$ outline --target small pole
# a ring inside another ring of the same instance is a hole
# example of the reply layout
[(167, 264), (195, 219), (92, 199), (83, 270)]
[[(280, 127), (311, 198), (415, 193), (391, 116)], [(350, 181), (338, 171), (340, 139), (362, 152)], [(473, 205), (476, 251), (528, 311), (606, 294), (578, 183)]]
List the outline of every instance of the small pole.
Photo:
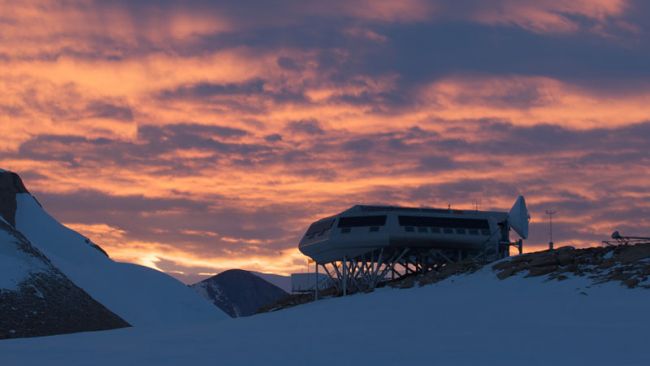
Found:
[(546, 213), (549, 217), (549, 250), (554, 250), (553, 233), (553, 222), (552, 220), (553, 216), (558, 212), (554, 210), (545, 210)]
[(318, 299), (319, 283), (319, 277), (318, 264), (319, 263), (315, 262), (315, 301), (319, 300)]
[(343, 258), (343, 264), (342, 268), (343, 274), (343, 285), (342, 283), (343, 291), (343, 296), (346, 296), (347, 294), (347, 258), (345, 255)]

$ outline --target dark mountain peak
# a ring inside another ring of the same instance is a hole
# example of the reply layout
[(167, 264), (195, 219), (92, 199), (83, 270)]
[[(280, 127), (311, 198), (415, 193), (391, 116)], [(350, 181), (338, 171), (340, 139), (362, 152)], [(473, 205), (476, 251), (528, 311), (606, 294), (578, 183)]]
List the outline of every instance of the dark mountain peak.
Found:
[(191, 286), (203, 296), (215, 304), (219, 308), (233, 317), (247, 316), (255, 314), (260, 308), (276, 301), (288, 295), (285, 291), (254, 274), (248, 271), (237, 269), (230, 269)]
[(0, 215), (5, 221), (14, 226), (15, 226), (15, 215), (17, 206), (16, 199), (16, 194), (23, 193), (29, 193), (18, 174), (8, 171), (0, 169)]
[(239, 269), (231, 269), (222, 272), (205, 280), (200, 282), (213, 281), (222, 281), (228, 279), (242, 279), (244, 278), (249, 279), (252, 281), (257, 281), (257, 279), (262, 279), (250, 272), (245, 270)]

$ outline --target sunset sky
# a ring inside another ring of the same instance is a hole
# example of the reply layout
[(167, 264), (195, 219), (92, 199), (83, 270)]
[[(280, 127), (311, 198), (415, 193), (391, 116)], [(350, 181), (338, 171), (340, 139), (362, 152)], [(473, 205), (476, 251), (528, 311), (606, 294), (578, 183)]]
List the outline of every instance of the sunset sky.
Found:
[(296, 248), (299, 238), (311, 221), (361, 203), (470, 208), (478, 200), (482, 209), (509, 209), (518, 194), (526, 196), (532, 218), (528, 251), (543, 247), (548, 238), (545, 210), (556, 209), (555, 241), (559, 245), (596, 246), (615, 229), (633, 235), (650, 234), (650, 2), (643, 0), (483, 0), (177, 1), (89, 1), (0, 1), (0, 167), (18, 172), (31, 191), (54, 217), (100, 244), (113, 258), (159, 268), (188, 283), (232, 267), (283, 274), (304, 270), (306, 261)]

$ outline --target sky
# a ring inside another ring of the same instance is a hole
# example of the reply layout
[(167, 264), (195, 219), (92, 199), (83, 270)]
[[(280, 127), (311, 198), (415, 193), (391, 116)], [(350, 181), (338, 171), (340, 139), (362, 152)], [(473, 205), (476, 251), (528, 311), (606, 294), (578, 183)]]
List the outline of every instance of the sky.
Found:
[(31, 192), (59, 220), (97, 242), (116, 260), (138, 263), (162, 270), (188, 283), (231, 268), (286, 274), (306, 270), (306, 260), (296, 246), (310, 222), (360, 203), (418, 206), (508, 210), (519, 193), (525, 195), (532, 217), (527, 250), (543, 249), (548, 241), (547, 210), (554, 210), (555, 245), (597, 246), (615, 230), (632, 235), (650, 235), (650, 4), (643, 0), (492, 0), (433, 0), (229, 1), (101, 1), (97, 0), (21, 1), (0, 0), (0, 167), (20, 173)]

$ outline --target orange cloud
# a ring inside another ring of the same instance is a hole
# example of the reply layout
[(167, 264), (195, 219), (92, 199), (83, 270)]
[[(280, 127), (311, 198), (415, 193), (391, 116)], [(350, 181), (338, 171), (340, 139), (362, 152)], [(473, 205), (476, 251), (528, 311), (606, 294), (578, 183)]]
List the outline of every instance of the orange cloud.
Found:
[(625, 0), (583, 0), (567, 2), (560, 2), (551, 0), (533, 1), (519, 1), (504, 0), (491, 3), (487, 6), (478, 6), (472, 17), (480, 22), (489, 24), (508, 25), (513, 24), (535, 32), (546, 33), (562, 33), (575, 32), (584, 28), (575, 17), (583, 17), (595, 22), (599, 25), (588, 30), (602, 33), (602, 27), (609, 21), (620, 17), (629, 9), (629, 2)]
[(540, 122), (554, 123), (573, 128), (586, 129), (597, 127), (613, 127), (630, 124), (650, 119), (650, 111), (645, 107), (650, 101), (650, 93), (641, 91), (635, 95), (618, 98), (607, 95), (597, 94), (590, 91), (560, 80), (544, 77), (512, 76), (498, 77), (474, 75), (470, 77), (453, 77), (434, 82), (423, 90), (421, 96), (421, 105), (431, 105), (428, 115), (433, 117), (454, 120), (489, 118), (506, 120), (516, 124), (533, 125)]

